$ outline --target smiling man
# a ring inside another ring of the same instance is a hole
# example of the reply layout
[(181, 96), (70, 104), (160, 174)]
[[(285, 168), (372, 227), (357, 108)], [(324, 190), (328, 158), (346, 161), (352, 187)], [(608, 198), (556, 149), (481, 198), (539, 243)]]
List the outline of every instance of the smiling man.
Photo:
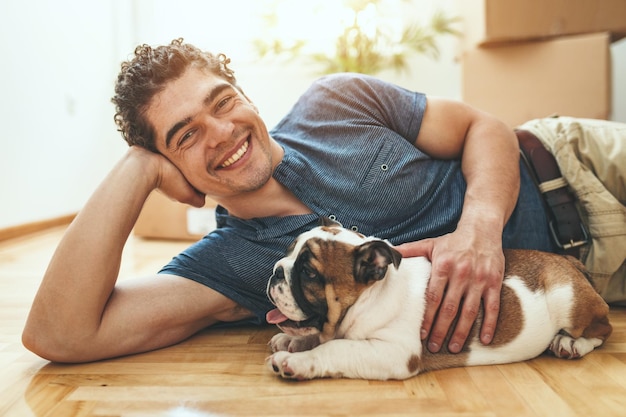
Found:
[(192, 66), (179, 78), (169, 83), (149, 102), (145, 115), (154, 131), (154, 143), (158, 152), (175, 165), (195, 189), (209, 195), (228, 208), (231, 215), (242, 218), (311, 213), (309, 209), (303, 205), (272, 177), (273, 170), (283, 157), (283, 149), (277, 142), (271, 139), (264, 124), (252, 102), (235, 86), (217, 75)]
[[(23, 335), (24, 346), (52, 361), (83, 362), (152, 350), (174, 344), (213, 324), (238, 322), (264, 324), (266, 314), (272, 307), (264, 292), (275, 261), (281, 258), (296, 236), (318, 224), (320, 217), (331, 217), (349, 228), (390, 240), (406, 256), (427, 256), (433, 264), (422, 334), (432, 352), (445, 348), (457, 353), (465, 341), (482, 303), (486, 310), (480, 337), (484, 344), (491, 341), (498, 316), (504, 266), (503, 247), (530, 248), (557, 252), (561, 243), (550, 229), (550, 214), (527, 166), (520, 161), (517, 135), (497, 119), (462, 103), (425, 96), (371, 77), (354, 74), (338, 74), (322, 78), (311, 86), (278, 125), (269, 132), (253, 103), (238, 86), (226, 56), (210, 54), (177, 39), (169, 45), (153, 48), (144, 44), (136, 49), (133, 60), (124, 62), (115, 88), (116, 122), (130, 148), (96, 190), (66, 232), (53, 257), (36, 296)], [(217, 229), (184, 251), (153, 276), (117, 282), (123, 247), (149, 194), (156, 189), (181, 202), (201, 207), (207, 195), (217, 202)], [(617, 240), (595, 235), (591, 249), (578, 254), (593, 264), (606, 265), (605, 260), (623, 259), (625, 212), (623, 159), (626, 130), (622, 124), (603, 124), (597, 153), (585, 159), (589, 165), (613, 166), (605, 175), (595, 174), (603, 196), (600, 206), (613, 216), (606, 223)], [(610, 263), (619, 280), (603, 280), (603, 289), (623, 282), (623, 264)], [(448, 345), (441, 346), (454, 318), (458, 318)], [(602, 231), (602, 216), (587, 216)], [(588, 126), (568, 119), (558, 122), (564, 125)], [(590, 134), (579, 141), (593, 141), (598, 138)]]

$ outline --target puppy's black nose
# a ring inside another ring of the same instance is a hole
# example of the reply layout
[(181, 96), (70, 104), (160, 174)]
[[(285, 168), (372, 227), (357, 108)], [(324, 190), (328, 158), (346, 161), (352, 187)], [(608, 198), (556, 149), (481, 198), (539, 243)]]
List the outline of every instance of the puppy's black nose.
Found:
[(273, 304), (275, 304), (275, 302), (272, 296), (271, 291), (272, 287), (275, 287), (277, 283), (285, 280), (284, 273), (284, 269), (281, 267), (277, 267), (276, 269), (268, 281), (267, 292), (266, 292), (268, 297)]
[(283, 267), (278, 266), (274, 272), (274, 277), (273, 275), (272, 279), (283, 280), (285, 279)]

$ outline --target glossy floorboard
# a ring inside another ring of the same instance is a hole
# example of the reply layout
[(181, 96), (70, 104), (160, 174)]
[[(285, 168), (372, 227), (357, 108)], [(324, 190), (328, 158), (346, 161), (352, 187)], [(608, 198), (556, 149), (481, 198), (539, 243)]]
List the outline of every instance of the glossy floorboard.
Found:
[[(509, 417), (528, 416), (626, 416), (626, 309), (612, 309), (611, 317), (616, 331), (605, 346), (580, 360), (567, 361), (545, 356), (523, 363), (495, 366), (453, 369), (427, 373), (405, 381), (378, 382), (358, 380), (317, 380), (309, 382), (288, 382), (276, 378), (263, 365), (268, 352), (267, 341), (276, 331), (273, 327), (208, 330), (177, 346), (145, 354), (83, 365), (52, 364), (26, 351), (20, 343), (20, 334), (32, 299), (48, 261), (63, 231), (59, 228), (30, 237), (0, 243), (0, 417), (49, 416), (67, 417), (90, 416), (114, 417), (165, 416), (456, 416), (495, 416)], [(122, 267), (123, 277), (153, 272), (188, 243), (130, 239)]]

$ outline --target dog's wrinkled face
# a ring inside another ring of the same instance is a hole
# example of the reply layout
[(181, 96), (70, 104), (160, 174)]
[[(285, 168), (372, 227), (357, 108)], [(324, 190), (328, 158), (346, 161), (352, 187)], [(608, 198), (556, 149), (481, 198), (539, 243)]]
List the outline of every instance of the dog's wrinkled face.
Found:
[(294, 335), (303, 335), (318, 332), (333, 332), (349, 308), (366, 288), (386, 275), (388, 265), (392, 262), (396, 268), (401, 260), (400, 254), (387, 243), (378, 239), (368, 238), (334, 224), (328, 224), (313, 229), (299, 236), (294, 243), (287, 256), (276, 263), (273, 274), (269, 281), (267, 292), (269, 298), (278, 308), (269, 312), (267, 316), (267, 322), (276, 324), (286, 333)]

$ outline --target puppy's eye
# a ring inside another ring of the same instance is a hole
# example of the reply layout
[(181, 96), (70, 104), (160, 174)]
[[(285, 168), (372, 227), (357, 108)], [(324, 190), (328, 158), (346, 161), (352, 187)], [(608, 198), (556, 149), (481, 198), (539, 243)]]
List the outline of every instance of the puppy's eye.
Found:
[(303, 272), (306, 277), (313, 280), (320, 278), (318, 272), (309, 265), (307, 264), (306, 263), (303, 267)]

